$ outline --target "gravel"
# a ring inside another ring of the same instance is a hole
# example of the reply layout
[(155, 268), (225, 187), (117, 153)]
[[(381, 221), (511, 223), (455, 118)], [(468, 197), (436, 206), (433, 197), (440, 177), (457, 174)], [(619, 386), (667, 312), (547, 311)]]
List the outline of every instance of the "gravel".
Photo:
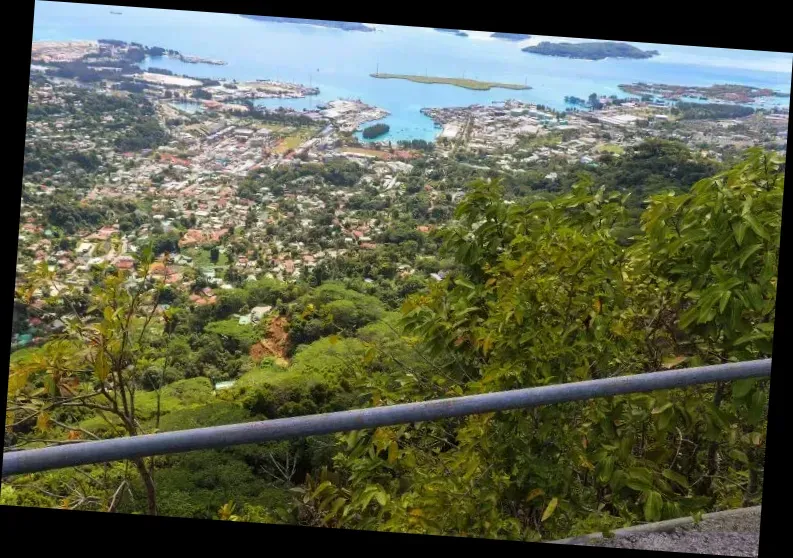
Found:
[(723, 517), (705, 519), (697, 525), (678, 527), (669, 532), (660, 532), (638, 533), (610, 538), (601, 538), (589, 540), (586, 544), (593, 546), (668, 551), (688, 553), (698, 553), (725, 556), (745, 556), (754, 557), (758, 556), (760, 524), (760, 513), (758, 509), (752, 509), (740, 514)]

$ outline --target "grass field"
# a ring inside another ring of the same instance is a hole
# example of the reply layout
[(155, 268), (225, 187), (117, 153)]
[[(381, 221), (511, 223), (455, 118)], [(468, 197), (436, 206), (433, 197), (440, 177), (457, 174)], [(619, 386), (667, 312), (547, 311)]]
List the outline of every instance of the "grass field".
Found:
[(313, 375), (283, 366), (286, 363), (282, 363), (282, 366), (276, 364), (266, 365), (262, 367), (251, 370), (242, 375), (236, 382), (235, 387), (252, 387), (257, 385), (268, 384), (274, 386), (280, 386), (302, 380), (322, 379), (320, 375)]
[(183, 252), (188, 256), (193, 258), (193, 267), (200, 270), (202, 268), (211, 266), (216, 267), (228, 266), (228, 259), (226, 253), (220, 253), (217, 262), (213, 264), (210, 259), (210, 249), (206, 248), (193, 248)]
[(430, 84), (443, 84), (476, 90), (489, 90), (493, 88), (501, 88), (517, 90), (527, 90), (532, 88), (526, 85), (510, 84), (474, 80), (468, 79), (410, 75), (376, 73), (378, 74), (369, 74), (373, 77), (383, 79), (402, 79), (419, 83)]
[(385, 152), (372, 149), (361, 148), (353, 147), (348, 147), (341, 149), (341, 151), (360, 154), (361, 155), (367, 155), (385, 159), (389, 159), (389, 154)]
[(278, 154), (283, 154), (291, 150), (295, 149), (305, 141), (305, 139), (298, 135), (292, 135), (294, 136), (289, 136), (284, 139), (278, 144), (274, 150)]
[(319, 130), (315, 128), (292, 128), (290, 131), (283, 130), (285, 136), (274, 149), (275, 154), (283, 154), (298, 147), (303, 143), (313, 137)]

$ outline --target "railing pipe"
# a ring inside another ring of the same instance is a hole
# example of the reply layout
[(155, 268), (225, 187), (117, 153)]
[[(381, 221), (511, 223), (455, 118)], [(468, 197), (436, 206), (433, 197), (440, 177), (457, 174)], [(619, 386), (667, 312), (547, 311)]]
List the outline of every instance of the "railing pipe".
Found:
[(663, 371), (459, 397), (314, 415), (110, 439), (4, 453), (2, 475), (7, 476), (87, 464), (271, 441), (349, 431), (517, 409), (631, 393), (677, 388), (699, 384), (770, 376), (772, 359), (766, 359), (676, 370)]

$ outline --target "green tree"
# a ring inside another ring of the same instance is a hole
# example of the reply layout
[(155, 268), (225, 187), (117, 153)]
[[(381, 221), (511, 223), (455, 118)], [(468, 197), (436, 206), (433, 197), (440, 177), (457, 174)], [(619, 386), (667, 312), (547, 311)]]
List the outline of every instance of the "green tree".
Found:
[[(505, 204), (499, 184), (477, 182), (457, 208), (457, 221), (443, 229), (444, 253), (453, 255), (459, 270), (407, 300), (402, 322), (407, 338), (420, 340), (415, 348), (427, 352), (426, 362), (386, 375), (367, 373), (360, 381), (372, 394), (373, 405), (583, 380), (667, 368), (770, 356), (783, 185), (781, 159), (754, 150), (736, 167), (697, 183), (688, 193), (656, 195), (642, 215), (643, 234), (630, 248), (620, 245), (614, 232), (630, 218), (624, 196), (595, 187), (586, 176), (568, 193), (546, 201)], [(734, 507), (755, 502), (761, 486), (767, 382), (741, 381), (731, 386), (704, 386), (550, 406), (535, 409), (338, 435), (344, 451), (337, 456), (333, 469), (306, 479), (302, 513), (318, 524), (387, 530), (539, 540), (607, 529), (638, 520), (655, 521), (723, 506)]]
[[(148, 362), (151, 339), (162, 326), (162, 318), (156, 311), (163, 286), (152, 281), (149, 271), (154, 256), (150, 248), (141, 254), (136, 273), (142, 283), (130, 282), (131, 273), (123, 271), (108, 276), (91, 292), (91, 306), (87, 315), (76, 311), (63, 336), (50, 342), (42, 353), (22, 364), (12, 365), (9, 375), (9, 392), (7, 422), (14, 436), (25, 437), (31, 424), (35, 424), (33, 435), (42, 435), (54, 429), (63, 429), (77, 437), (84, 435), (94, 438), (99, 437), (74, 423), (76, 413), (93, 412), (107, 421), (115, 435), (135, 436), (144, 433), (136, 407), (136, 396)], [(153, 460), (144, 458), (132, 459), (145, 489), (149, 514), (157, 514), (157, 502), (153, 476)], [(55, 277), (44, 264), (31, 279), (28, 291), (19, 295), (27, 297), (39, 286), (50, 288)]]

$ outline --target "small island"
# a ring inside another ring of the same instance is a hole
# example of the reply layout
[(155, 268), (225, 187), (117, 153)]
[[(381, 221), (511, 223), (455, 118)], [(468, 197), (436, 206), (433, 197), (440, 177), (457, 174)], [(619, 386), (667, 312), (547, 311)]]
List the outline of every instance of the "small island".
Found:
[(336, 21), (323, 20), (299, 18), (293, 18), (273, 16), (249, 15), (242, 15), (242, 17), (254, 20), (261, 21), (281, 23), (288, 23), (319, 26), (338, 29), (346, 31), (351, 31), (374, 32), (374, 28), (356, 22)]
[(672, 101), (679, 101), (686, 98), (710, 101), (718, 101), (734, 103), (754, 103), (758, 98), (779, 97), (789, 97), (790, 93), (783, 93), (767, 88), (759, 88), (750, 86), (734, 84), (718, 84), (705, 87), (673, 85), (665, 84), (649, 84), (639, 83), (618, 85), (621, 90), (634, 95), (657, 97)]
[(432, 28), (435, 30), (441, 32), (448, 33), (463, 37), (467, 37), (469, 35), (462, 30), (456, 29), (436, 28)]
[(608, 58), (619, 58), (642, 59), (650, 58), (660, 53), (655, 50), (644, 51), (626, 43), (608, 42), (564, 43), (558, 43), (543, 41), (537, 45), (524, 47), (523, 51), (535, 54), (560, 57), (591, 60), (600, 60)]
[(375, 124), (366, 128), (362, 132), (362, 137), (366, 139), (373, 139), (381, 136), (389, 132), (390, 128), (387, 124), (378, 123), (380, 124)]
[(490, 36), (494, 38), (505, 40), (518, 42), (524, 40), (531, 38), (531, 35), (525, 34), (514, 33), (500, 32), (493, 32)]
[(493, 88), (500, 88), (518, 90), (527, 90), (532, 88), (527, 85), (511, 84), (481, 81), (468, 79), (410, 75), (375, 73), (370, 77), (385, 79), (401, 79), (426, 84), (442, 84), (455, 86), (475, 90), (489, 90)]

